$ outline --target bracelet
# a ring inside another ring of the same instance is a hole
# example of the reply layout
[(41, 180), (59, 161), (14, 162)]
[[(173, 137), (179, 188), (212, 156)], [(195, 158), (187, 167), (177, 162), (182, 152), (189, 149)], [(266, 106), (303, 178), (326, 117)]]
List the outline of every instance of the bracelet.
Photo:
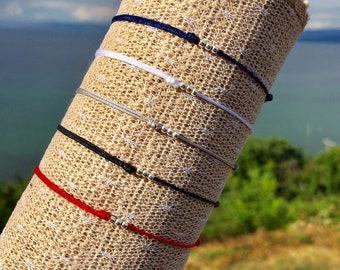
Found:
[(205, 148), (200, 145), (193, 142), (185, 136), (174, 130), (145, 116), (140, 113), (133, 110), (103, 97), (91, 92), (81, 88), (78, 88), (76, 93), (85, 95), (105, 104), (109, 106), (114, 109), (118, 110), (138, 119), (147, 123), (148, 125), (156, 130), (161, 132), (176, 139), (178, 139), (194, 147), (199, 149), (207, 154), (224, 163), (235, 171), (238, 167), (237, 163), (233, 165), (223, 158), (211, 151)]
[(119, 166), (125, 171), (130, 174), (135, 174), (135, 175), (144, 177), (154, 181), (160, 184), (171, 188), (182, 193), (194, 198), (210, 204), (214, 205), (214, 207), (218, 207), (220, 202), (211, 200), (194, 193), (170, 183), (158, 177), (144, 169), (138, 168), (121, 160), (114, 156), (113, 156), (104, 150), (78, 135), (74, 133), (62, 126), (58, 124), (57, 130), (66, 136), (75, 141), (107, 160), (114, 164)]
[(246, 66), (235, 59), (217, 47), (213, 45), (208, 43), (204, 40), (200, 39), (195, 33), (185, 32), (179, 29), (167, 24), (154, 20), (134, 15), (123, 14), (121, 15), (117, 15), (112, 18), (112, 23), (122, 21), (132, 22), (137, 24), (141, 24), (153, 27), (167, 32), (177, 36), (190, 42), (191, 43), (198, 45), (206, 50), (218, 55), (228, 61), (234, 64), (244, 71), (258, 83), (264, 91), (266, 95), (265, 102), (273, 100), (273, 95), (269, 93), (269, 90), (259, 77), (252, 71)]
[(177, 247), (189, 249), (200, 245), (200, 240), (198, 239), (195, 243), (191, 244), (185, 244), (167, 239), (156, 235), (139, 228), (132, 224), (128, 223), (117, 217), (113, 215), (109, 212), (104, 210), (97, 210), (92, 207), (74, 196), (54, 183), (43, 174), (38, 165), (34, 170), (34, 172), (41, 181), (45, 184), (53, 191), (69, 202), (83, 210), (103, 220), (109, 221), (118, 226), (141, 235), (143, 235), (156, 240), (163, 243), (171, 245)]
[(95, 56), (103, 56), (125, 62), (143, 70), (148, 72), (161, 78), (165, 80), (167, 84), (168, 84), (176, 88), (179, 88), (187, 93), (197, 97), (201, 99), (222, 109), (236, 118), (250, 129), (253, 134), (253, 126), (246, 120), (241, 116), (235, 112), (231, 109), (217, 102), (211, 98), (202, 94), (202, 93), (188, 85), (180, 81), (175, 77), (168, 75), (161, 71), (151, 66), (145, 64), (132, 58), (128, 57), (124, 55), (101, 49), (96, 51)]

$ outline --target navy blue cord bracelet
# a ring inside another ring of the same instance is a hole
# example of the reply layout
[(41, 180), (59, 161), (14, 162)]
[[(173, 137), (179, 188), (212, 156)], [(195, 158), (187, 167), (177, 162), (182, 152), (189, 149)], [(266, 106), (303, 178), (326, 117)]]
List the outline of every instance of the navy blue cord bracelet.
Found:
[(218, 55), (228, 61), (236, 65), (245, 72), (257, 82), (261, 87), (264, 91), (266, 95), (265, 102), (273, 100), (273, 95), (269, 93), (269, 91), (265, 84), (262, 81), (256, 74), (243, 64), (238, 61), (234, 58), (229, 55), (222, 50), (200, 39), (196, 34), (189, 32), (185, 32), (177, 28), (167, 24), (154, 20), (134, 15), (124, 14), (120, 15), (112, 17), (112, 23), (120, 21), (125, 21), (150, 26), (170, 33), (199, 46), (203, 47), (209, 51)]

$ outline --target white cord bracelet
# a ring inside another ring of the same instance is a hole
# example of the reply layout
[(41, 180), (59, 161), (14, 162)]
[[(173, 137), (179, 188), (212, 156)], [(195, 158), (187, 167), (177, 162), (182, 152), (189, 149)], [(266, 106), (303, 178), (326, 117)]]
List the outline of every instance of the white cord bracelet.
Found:
[(180, 81), (175, 77), (169, 75), (151, 66), (145, 64), (139, 61), (121, 54), (116, 53), (106, 50), (98, 49), (95, 54), (96, 57), (103, 56), (118, 60), (132, 65), (148, 72), (165, 80), (167, 84), (168, 84), (176, 88), (180, 87), (179, 88), (188, 93), (198, 97), (199, 98), (220, 108), (231, 115), (237, 119), (245, 125), (250, 129), (251, 133), (253, 133), (253, 126), (246, 120), (241, 116), (231, 109), (215, 101), (211, 98), (202, 94), (197, 90)]

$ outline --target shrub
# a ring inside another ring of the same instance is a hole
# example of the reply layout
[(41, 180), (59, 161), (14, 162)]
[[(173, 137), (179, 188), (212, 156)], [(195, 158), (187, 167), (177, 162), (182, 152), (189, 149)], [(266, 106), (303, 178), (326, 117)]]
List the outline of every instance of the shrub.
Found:
[(304, 154), (301, 148), (294, 146), (287, 140), (283, 138), (276, 137), (260, 138), (253, 136), (248, 139), (238, 160), (241, 168), (235, 173), (244, 179), (249, 179), (249, 168), (261, 168), (265, 169), (265, 165), (269, 162), (273, 163), (273, 170), (275, 175), (278, 180), (284, 179), (286, 170), (299, 169), (303, 167), (304, 161)]
[(249, 173), (253, 168), (257, 168), (261, 173), (265, 173), (268, 168), (267, 163), (272, 165), (271, 169), (278, 183), (276, 193), (281, 196), (291, 196), (295, 193), (291, 193), (289, 179), (291, 175), (302, 170), (305, 162), (305, 157), (301, 148), (291, 145), (288, 140), (277, 137), (262, 138), (254, 137), (250, 137), (243, 150), (238, 160), (240, 168), (235, 174), (239, 177), (243, 179), (243, 183), (251, 179), (252, 177)]
[(340, 192), (340, 147), (336, 147), (323, 152), (317, 156), (316, 161), (318, 165), (318, 168), (315, 173), (313, 178), (312, 176), (313, 181), (317, 182), (316, 191), (325, 194), (334, 194)]
[(11, 182), (5, 182), (1, 183), (0, 188), (0, 232), (1, 232), (6, 223), (22, 193), (27, 185), (28, 181), (26, 181), (18, 177), (15, 181)]
[(303, 170), (288, 174), (288, 179), (287, 184), (292, 197), (302, 198), (309, 201), (317, 196), (336, 195), (340, 192), (340, 147), (336, 147), (320, 153), (316, 158), (307, 157)]
[(270, 230), (284, 227), (298, 217), (289, 210), (288, 202), (283, 198), (277, 197), (276, 192), (278, 183), (272, 169), (272, 163), (263, 168), (254, 168), (248, 171), (250, 179), (241, 185), (238, 183), (243, 180), (236, 175), (232, 175), (229, 180), (229, 188), (224, 191), (220, 199), (221, 206), (213, 211), (202, 236), (205, 240), (217, 239), (221, 240), (229, 236), (233, 236), (252, 232), (259, 228), (263, 228)]

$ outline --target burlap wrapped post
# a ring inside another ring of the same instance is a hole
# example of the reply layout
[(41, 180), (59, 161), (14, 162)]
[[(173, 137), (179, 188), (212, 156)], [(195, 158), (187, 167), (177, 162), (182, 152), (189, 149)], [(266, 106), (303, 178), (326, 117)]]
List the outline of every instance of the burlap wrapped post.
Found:
[[(191, 250), (175, 247), (123, 229), (105, 220), (101, 220), (70, 203), (47, 187), (35, 174), (20, 200), (0, 238), (0, 269), (182, 269)], [(104, 209), (153, 234), (185, 244), (194, 243), (198, 238), (212, 210), (212, 205), (145, 178), (132, 175), (57, 131), (40, 163), (40, 169), (49, 179), (75, 197), (97, 209)], [(213, 0), (209, 1), (193, 0), (123, 0), (118, 14), (132, 14), (164, 22), (187, 32), (191, 32), (217, 46), (250, 69), (270, 88), (280, 68), (307, 22), (306, 5), (300, 0)], [(122, 160), (139, 168), (144, 168), (172, 184), (213, 200), (218, 200), (231, 168), (198, 149), (156, 131), (142, 121), (84, 95), (76, 94), (62, 122), (63, 126)], [(249, 129), (229, 114), (217, 107), (175, 89), (156, 76), (123, 62), (106, 57), (96, 57), (82, 82), (81, 87), (141, 113), (170, 127), (234, 164), (250, 132)], [(253, 124), (264, 102), (265, 93), (256, 81), (234, 64), (167, 32), (143, 25), (127, 22), (115, 22), (110, 28), (100, 48), (128, 56), (172, 75), (222, 104), (230, 108)]]

